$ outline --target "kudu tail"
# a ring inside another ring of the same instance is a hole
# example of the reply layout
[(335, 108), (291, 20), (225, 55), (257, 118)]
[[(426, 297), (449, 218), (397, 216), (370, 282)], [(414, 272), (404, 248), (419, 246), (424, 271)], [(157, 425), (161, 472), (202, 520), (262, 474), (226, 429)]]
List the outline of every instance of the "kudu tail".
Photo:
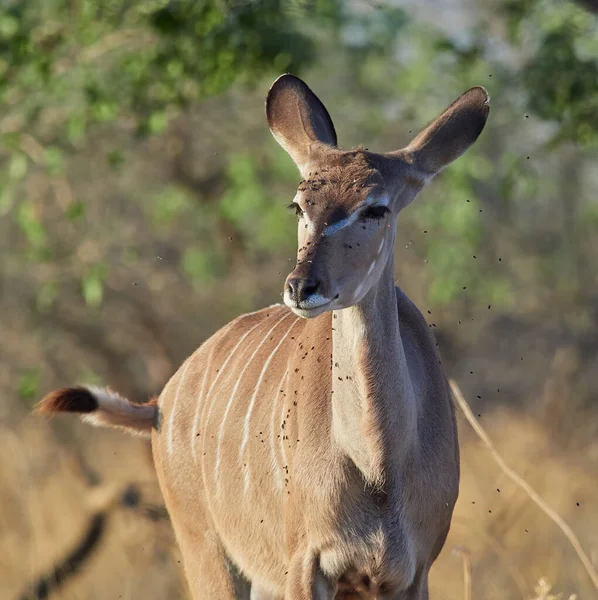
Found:
[(90, 386), (67, 388), (58, 390), (47, 395), (37, 404), (36, 408), (40, 413), (49, 414), (64, 412), (79, 414), (84, 421), (96, 426), (117, 427), (134, 434), (150, 437), (152, 427), (156, 424), (158, 411), (157, 402), (155, 398), (144, 404), (133, 403), (108, 388), (101, 388)]

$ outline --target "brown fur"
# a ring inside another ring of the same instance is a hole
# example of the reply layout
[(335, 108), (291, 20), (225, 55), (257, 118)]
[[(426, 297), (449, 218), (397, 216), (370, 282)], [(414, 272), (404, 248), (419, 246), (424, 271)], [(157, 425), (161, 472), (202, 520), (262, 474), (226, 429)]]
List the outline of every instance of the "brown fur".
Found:
[[(428, 600), (428, 571), (445, 543), (458, 490), (459, 460), (456, 425), (450, 391), (424, 316), (394, 284), (394, 219), (432, 175), (466, 150), (479, 135), (487, 114), (487, 97), (477, 87), (464, 94), (402, 151), (376, 155), (361, 148), (347, 153), (337, 149), (333, 124), (323, 105), (302, 81), (287, 75), (276, 81), (267, 99), (267, 117), (272, 131), (297, 164), (304, 178), (294, 200), (300, 211), (297, 265), (286, 281), (285, 303), (237, 318), (208, 339), (167, 383), (152, 414), (159, 424), (152, 432), (152, 447), (158, 478), (181, 550), (192, 595), (196, 599), (306, 600), (331, 599)], [(310, 282), (310, 294), (289, 293), (291, 282)], [(128, 417), (124, 409), (111, 421), (121, 427)], [(387, 209), (372, 216), (366, 212), (383, 202)], [(145, 427), (138, 417), (130, 417), (134, 429)]]

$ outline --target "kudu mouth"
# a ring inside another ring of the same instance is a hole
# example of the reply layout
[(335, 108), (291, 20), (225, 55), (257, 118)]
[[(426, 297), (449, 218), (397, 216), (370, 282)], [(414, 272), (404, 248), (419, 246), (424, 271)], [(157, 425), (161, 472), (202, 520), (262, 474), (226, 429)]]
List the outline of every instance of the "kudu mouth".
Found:
[(326, 287), (320, 279), (303, 275), (293, 271), (286, 279), (283, 296), (285, 305), (290, 308), (299, 316), (306, 318), (312, 318), (332, 308), (334, 301), (339, 298), (339, 294), (330, 294), (326, 291)]

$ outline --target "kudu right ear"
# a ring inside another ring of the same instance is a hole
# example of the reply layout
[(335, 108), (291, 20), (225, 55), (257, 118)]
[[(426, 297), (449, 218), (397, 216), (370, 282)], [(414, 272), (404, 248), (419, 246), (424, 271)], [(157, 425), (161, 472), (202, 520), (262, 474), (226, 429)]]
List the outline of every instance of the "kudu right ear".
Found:
[(327, 149), (336, 147), (337, 141), (335, 130), (331, 119), (324, 105), (302, 80), (291, 74), (286, 74), (279, 77), (273, 84), (269, 91), (266, 101), (266, 115), (271, 132), (280, 145), (286, 150), (298, 167), (304, 177), (310, 164), (316, 156)]
[(489, 113), (489, 96), (486, 90), (480, 86), (476, 86), (465, 92), (456, 100), (439, 116), (421, 131), (405, 150), (411, 161), (417, 172), (425, 176), (431, 176), (437, 173), (465, 152), (477, 139), (484, 127)]

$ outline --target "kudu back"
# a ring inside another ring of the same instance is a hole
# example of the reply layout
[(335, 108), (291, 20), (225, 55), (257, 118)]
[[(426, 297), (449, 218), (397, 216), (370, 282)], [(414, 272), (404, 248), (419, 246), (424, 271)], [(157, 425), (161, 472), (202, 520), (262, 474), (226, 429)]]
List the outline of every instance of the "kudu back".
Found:
[(459, 488), (459, 453), (452, 398), (433, 339), (423, 315), (394, 283), (395, 222), (398, 214), (435, 174), (461, 155), (480, 135), (490, 110), (486, 90), (477, 86), (464, 93), (404, 149), (379, 155), (361, 148), (350, 151), (339, 150), (334, 127), (326, 108), (304, 82), (289, 73), (275, 80), (266, 100), (267, 121), (274, 136), (295, 162), (303, 178), (291, 206), (298, 219), (298, 263), (285, 282), (283, 303), (237, 318), (205, 341), (168, 382), (156, 403), (135, 404), (104, 388), (69, 388), (50, 394), (39, 403), (42, 412), (76, 412), (97, 425), (112, 425), (151, 436), (158, 478), (184, 559), (187, 579), (194, 599), (302, 600), (343, 598), (428, 599), (428, 571), (445, 543)]

